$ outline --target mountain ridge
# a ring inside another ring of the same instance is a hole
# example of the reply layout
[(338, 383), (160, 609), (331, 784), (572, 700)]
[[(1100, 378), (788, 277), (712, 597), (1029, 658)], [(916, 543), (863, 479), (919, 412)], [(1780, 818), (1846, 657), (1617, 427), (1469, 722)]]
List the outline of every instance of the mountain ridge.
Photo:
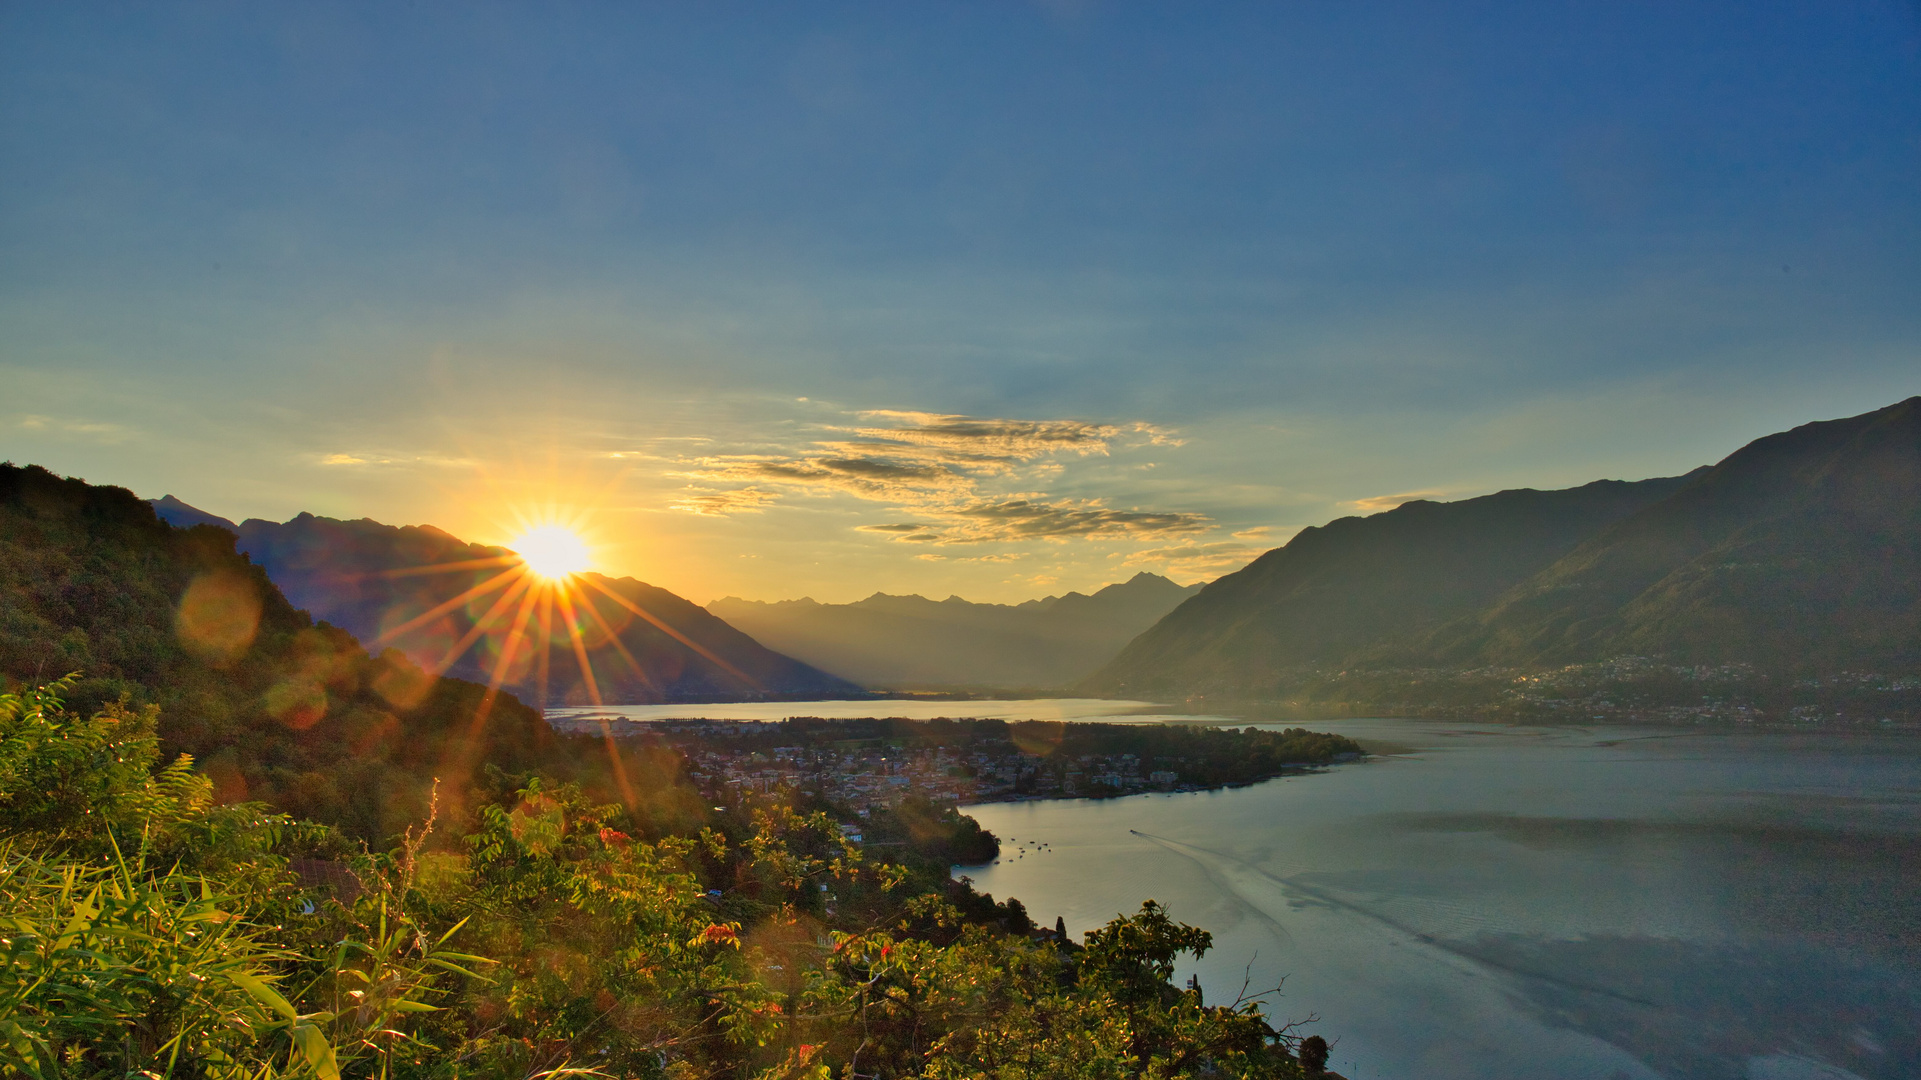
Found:
[(81, 676), (63, 696), (82, 715), (114, 704), (159, 706), (158, 730), (166, 754), (191, 753), (222, 801), (262, 800), (377, 842), (425, 815), (438, 777), (448, 781), (440, 796), (446, 806), (463, 803), (484, 767), (561, 767), (558, 737), (533, 708), (467, 680), (433, 677), (395, 652), (370, 652), (341, 628), (317, 624), (236, 548), (234, 533), (206, 523), (179, 529), (126, 489), (57, 476), (44, 468), (0, 463), (0, 688), (33, 685), (77, 671)]
[(1091, 671), (1140, 630), (1197, 590), (1199, 586), (1181, 586), (1161, 576), (1143, 572), (1090, 594), (1074, 592), (1011, 604), (974, 603), (955, 595), (938, 601), (916, 594), (899, 595), (877, 592), (850, 604), (824, 604), (809, 598), (768, 602), (725, 597), (708, 604), (710, 611), (787, 653), (870, 684), (899, 689), (1012, 688), (1062, 688)]
[[(303, 513), (281, 523), (249, 518), (234, 529), (238, 548), (260, 564), (294, 604), (370, 643), (392, 644), (420, 665), (485, 684), (493, 678), (501, 650), (500, 633), (473, 635), (488, 603), (457, 607), (418, 627), (407, 626), (498, 572), (497, 565), (468, 569), (454, 564), (504, 559), (508, 549), (467, 542), (433, 526), (391, 526), (366, 518), (348, 521)], [(577, 598), (593, 680), (581, 674), (567, 634), (549, 625), (548, 647), (511, 661), (505, 685), (534, 703), (586, 705), (597, 695), (609, 705), (860, 694), (860, 686), (768, 649), (688, 600), (646, 582), (588, 572), (576, 576), (586, 585)], [(450, 649), (470, 638), (474, 647), (449, 660)], [(502, 631), (511, 620), (496, 617)]]
[(1716, 463), (1677, 477), (1634, 482), (1603, 481), (1550, 493), (1523, 489), (1454, 503), (1411, 503), (1367, 518), (1345, 518), (1305, 531), (1170, 612), (1080, 687), (1093, 693), (1271, 695), (1332, 669), (1545, 668), (1643, 655), (1677, 663), (1752, 664), (1771, 671), (1826, 671), (1868, 663), (1906, 670), (1921, 661), (1921, 396), (1859, 416), (1812, 423), (1755, 440)]
[[(1653, 652), (1706, 661), (1748, 660), (1774, 667), (1792, 666), (1794, 657), (1830, 666), (1848, 661), (1899, 661), (1883, 644), (1899, 634), (1915, 641), (1917, 538), (1921, 532), (1921, 396), (1860, 416), (1810, 423), (1748, 443), (1669, 499), (1618, 522), (1515, 590), (1494, 609), (1437, 637), (1437, 656), (1503, 662), (1547, 663), (1606, 652)], [(1834, 620), (1886, 611), (1891, 604), (1907, 608), (1871, 640)], [(1845, 640), (1840, 650), (1816, 638)]]

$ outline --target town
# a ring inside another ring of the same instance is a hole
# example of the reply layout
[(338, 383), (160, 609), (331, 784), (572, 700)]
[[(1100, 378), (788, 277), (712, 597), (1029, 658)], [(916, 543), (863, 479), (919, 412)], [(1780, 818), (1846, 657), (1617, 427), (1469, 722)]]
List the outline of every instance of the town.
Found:
[(1364, 756), (1360, 746), (1342, 737), (1291, 729), (1281, 731), (1174, 725), (944, 719), (919, 722), (901, 719), (828, 720), (798, 717), (775, 723), (698, 720), (633, 721), (586, 716), (557, 721), (566, 730), (626, 739), (652, 740), (672, 748), (685, 758), (688, 780), (719, 804), (746, 802), (756, 793), (806, 796), (853, 809), (892, 808), (913, 797), (948, 806), (1012, 800), (1110, 797), (1154, 791), (1191, 791), (1239, 784)]

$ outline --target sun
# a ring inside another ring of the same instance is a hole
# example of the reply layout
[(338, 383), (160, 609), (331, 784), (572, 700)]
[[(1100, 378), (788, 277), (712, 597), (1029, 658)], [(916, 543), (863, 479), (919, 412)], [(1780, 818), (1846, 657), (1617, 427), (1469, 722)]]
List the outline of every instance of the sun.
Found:
[(508, 545), (534, 574), (549, 581), (559, 582), (588, 569), (591, 559), (587, 545), (575, 532), (561, 525), (541, 525), (528, 530)]

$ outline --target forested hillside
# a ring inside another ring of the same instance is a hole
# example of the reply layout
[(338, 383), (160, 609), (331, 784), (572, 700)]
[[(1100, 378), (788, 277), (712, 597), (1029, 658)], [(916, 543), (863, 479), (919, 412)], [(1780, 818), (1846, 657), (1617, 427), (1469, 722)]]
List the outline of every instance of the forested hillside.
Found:
[(1749, 663), (1772, 671), (1921, 671), (1921, 397), (1861, 416), (1803, 426), (1746, 445), (1670, 497), (1612, 525), (1475, 615), (1434, 635), (1433, 654), (1452, 663), (1555, 664), (1628, 654), (1668, 657), (1687, 663)]
[(1087, 684), (1103, 692), (1146, 695), (1209, 688), (1256, 688), (1274, 685), (1286, 672), (1317, 665), (1348, 666), (1414, 651), (1428, 631), (1491, 602), (1531, 573), (1550, 565), (1596, 530), (1676, 491), (1688, 478), (1666, 478), (1629, 483), (1608, 480), (1562, 491), (1514, 490), (1451, 504), (1416, 500), (1372, 517), (1351, 517), (1304, 530), (1283, 547), (1266, 553), (1247, 567), (1212, 583), (1131, 643)]
[(1921, 397), (1861, 416), (1804, 426), (1756, 441), (1719, 463), (1678, 478), (1627, 483), (1605, 481), (1558, 492), (1517, 491), (1449, 504), (1411, 503), (1370, 518), (1348, 518), (1303, 533), (1242, 571), (1212, 584), (1136, 640), (1086, 687), (1121, 694), (1281, 695), (1337, 677), (1351, 688), (1372, 670), (1437, 672), (1492, 668), (1538, 671), (1635, 657), (1690, 667), (1728, 665), (1764, 677), (1817, 680), (1843, 673), (1901, 676), (1921, 672)]
[(1152, 903), (1081, 936), (1037, 930), (1017, 900), (997, 903), (946, 873), (955, 849), (991, 850), (994, 838), (946, 807), (903, 805), (897, 846), (873, 859), (838, 828), (850, 811), (789, 788), (711, 806), (681, 780), (679, 755), (657, 744), (556, 737), (531, 709), (465, 681), (427, 676), (395, 651), (371, 657), (347, 634), (297, 611), (218, 526), (173, 529), (129, 492), (8, 465), (0, 472), (0, 913), (0, 1076), (82, 1080), (168, 1076), (234, 1080), (563, 1080), (580, 1077), (826, 1079), (833, 1077), (1301, 1077), (1325, 1058), (1325, 1042), (1268, 1020), (1254, 997), (1212, 1006), (1172, 982), (1177, 958), (1206, 952), (1212, 939)]
[(79, 671), (82, 679), (64, 693), (83, 716), (110, 702), (158, 706), (162, 752), (192, 754), (223, 800), (259, 800), (377, 841), (424, 814), (433, 776), (477, 776), (489, 765), (561, 769), (568, 759), (540, 715), (506, 694), (485, 702), (484, 686), (431, 677), (396, 651), (371, 656), (345, 631), (319, 623), (291, 605), (260, 569), (235, 552), (232, 534), (213, 526), (174, 529), (131, 492), (55, 476), (43, 469), (0, 464), (0, 679), (13, 688)]

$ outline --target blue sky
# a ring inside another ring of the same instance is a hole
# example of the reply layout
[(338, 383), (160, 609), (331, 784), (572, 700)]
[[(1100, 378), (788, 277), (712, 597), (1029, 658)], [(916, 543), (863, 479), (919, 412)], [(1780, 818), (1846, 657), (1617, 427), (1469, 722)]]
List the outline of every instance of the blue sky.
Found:
[(849, 599), (880, 589), (1010, 601), (1158, 569), (1186, 580), (1219, 574), (1302, 527), (1420, 493), (1442, 497), (1680, 472), (1793, 423), (1864, 411), (1921, 391), (1921, 10), (1911, 3), (1794, 4), (302, 4), (6, 4), (0, 19), (0, 456), (188, 501), (231, 517), (368, 516), (502, 542), (534, 506), (587, 514), (604, 566), (690, 595)]

